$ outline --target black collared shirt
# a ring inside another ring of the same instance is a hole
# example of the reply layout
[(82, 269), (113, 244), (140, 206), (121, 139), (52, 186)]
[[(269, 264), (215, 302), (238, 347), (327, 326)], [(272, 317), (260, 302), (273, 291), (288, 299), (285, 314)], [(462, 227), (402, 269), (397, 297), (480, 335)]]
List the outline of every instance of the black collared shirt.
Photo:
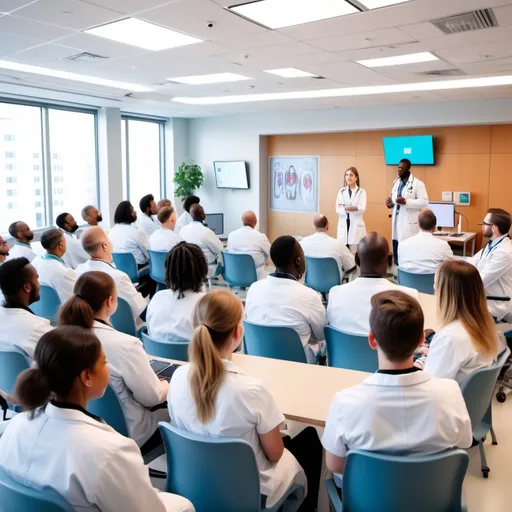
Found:
[(421, 371), (421, 369), (416, 367), (411, 367), (406, 369), (388, 370), (383, 370), (379, 369), (376, 373), (392, 375), (397, 375), (415, 373), (413, 372)]
[(75, 410), (79, 411), (93, 419), (101, 423), (105, 423), (104, 422), (101, 417), (95, 415), (87, 411), (87, 410), (80, 406), (76, 404), (67, 402), (58, 402), (54, 400), (51, 400), (51, 404), (56, 407), (58, 408)]
[(5, 308), (10, 309), (22, 309), (32, 314), (34, 314), (32, 310), (29, 308), (21, 304), (14, 302), (5, 300), (2, 306)]

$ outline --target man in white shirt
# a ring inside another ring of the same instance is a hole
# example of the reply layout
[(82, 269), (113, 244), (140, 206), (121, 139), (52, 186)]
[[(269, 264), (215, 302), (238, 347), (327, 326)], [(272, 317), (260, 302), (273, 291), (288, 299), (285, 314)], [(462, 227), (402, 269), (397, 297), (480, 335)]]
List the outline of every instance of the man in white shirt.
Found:
[(408, 272), (416, 274), (431, 274), (435, 273), (440, 265), (445, 261), (453, 258), (453, 252), (448, 242), (437, 237), (433, 234), (436, 230), (437, 220), (435, 215), (430, 209), (422, 209), (418, 215), (419, 233), (401, 242), (398, 248), (398, 253), (399, 267)]
[(329, 324), (337, 329), (350, 334), (361, 336), (367, 336), (370, 329), (369, 322), (371, 307), (371, 297), (379, 292), (400, 290), (419, 300), (419, 292), (414, 289), (396, 285), (386, 279), (390, 254), (389, 245), (385, 237), (375, 232), (370, 232), (360, 241), (356, 257), (356, 261), (361, 273), (360, 277), (347, 284), (331, 288), (327, 310), (327, 316)]
[(87, 224), (87, 225), (78, 229), (76, 233), (79, 238), (85, 230), (90, 227), (94, 226), (98, 226), (103, 220), (102, 214), (95, 206), (91, 205), (86, 205), (82, 210), (81, 214), (82, 218)]
[(195, 244), (199, 246), (203, 252), (209, 267), (208, 277), (214, 276), (219, 258), (223, 249), (223, 242), (216, 236), (214, 232), (203, 224), (206, 217), (202, 206), (198, 204), (193, 204), (190, 209), (190, 214), (193, 221), (182, 228), (180, 235), (186, 242)]
[(190, 224), (193, 220), (190, 214), (190, 209), (192, 205), (200, 203), (200, 198), (196, 196), (192, 195), (186, 197), (183, 202), (184, 212), (180, 216), (177, 221), (175, 229), (175, 233), (179, 234), (182, 228), (188, 224)]
[(169, 251), (176, 245), (184, 239), (181, 236), (176, 234), (174, 230), (176, 223), (176, 213), (173, 207), (164, 207), (159, 210), (157, 217), (161, 227), (149, 237), (149, 249), (155, 251)]
[(9, 256), (9, 252), (10, 250), (9, 246), (2, 236), (0, 236), (0, 265), (4, 263), (7, 259)]
[(155, 232), (159, 228), (158, 224), (154, 220), (153, 215), (155, 215), (159, 212), (155, 202), (154, 197), (151, 193), (142, 197), (139, 203), (140, 210), (142, 211), (142, 215), (138, 221), (138, 228), (145, 232), (148, 237)]
[(76, 269), (77, 266), (87, 261), (89, 257), (83, 249), (79, 240), (75, 234), (78, 229), (78, 224), (72, 215), (68, 213), (62, 213), (56, 217), (56, 225), (64, 231), (64, 235), (66, 238), (66, 250), (63, 259), (66, 266), (72, 269)]
[(116, 284), (118, 296), (128, 302), (133, 313), (137, 328), (145, 324), (140, 317), (147, 307), (147, 302), (137, 290), (126, 273), (119, 270), (115, 267), (112, 256), (112, 243), (101, 227), (97, 226), (89, 229), (85, 231), (81, 239), (84, 250), (92, 257), (85, 263), (78, 266), (76, 272), (78, 277), (84, 273), (90, 271), (102, 271), (110, 275), (114, 280)]
[(257, 220), (256, 214), (252, 211), (248, 211), (243, 214), (242, 219), (243, 226), (229, 234), (227, 242), (227, 248), (228, 252), (236, 254), (248, 254), (252, 256), (254, 260), (259, 279), (266, 277), (265, 266), (270, 255), (270, 243), (266, 235), (256, 230)]
[(354, 256), (347, 247), (335, 238), (331, 237), (328, 233), (330, 225), (326, 216), (321, 213), (314, 218), (314, 226), (316, 230), (314, 234), (304, 238), (300, 243), (304, 251), (305, 257), (330, 258), (334, 258), (338, 265), (340, 276), (340, 282), (344, 275), (352, 272), (356, 270), (356, 266)]
[[(158, 201), (157, 206), (157, 210), (159, 213), (162, 208), (167, 207), (171, 208), (172, 204), (171, 200), (165, 198)], [(157, 215), (153, 217), (153, 220), (159, 227), (161, 223), (158, 219), (158, 212)]]
[(471, 422), (460, 387), (456, 381), (432, 377), (413, 366), (413, 353), (424, 341), (424, 318), (419, 302), (400, 291), (375, 294), (371, 301), (369, 344), (378, 354), (379, 370), (360, 385), (345, 389), (336, 394), (331, 404), (322, 440), (326, 453), (326, 465), (334, 474), (343, 474), (346, 454), (350, 450), (359, 450), (401, 454), (434, 453), (457, 447), (469, 448), (473, 440)]
[(32, 250), (31, 245), (34, 235), (32, 231), (26, 223), (22, 221), (16, 221), (11, 224), (8, 229), (9, 233), (16, 241), (14, 246), (10, 249), (9, 253), (11, 258), (18, 258), (23, 257), (27, 258), (30, 262), (36, 257), (36, 253)]
[(62, 303), (68, 300), (73, 294), (77, 277), (73, 269), (66, 267), (63, 258), (66, 252), (66, 239), (63, 232), (57, 228), (50, 228), (42, 233), (40, 242), (43, 248), (47, 251), (44, 255), (36, 257), (32, 263), (36, 270), (39, 276), (39, 282), (54, 289), (57, 293)]
[(291, 327), (296, 330), (300, 337), (309, 363), (316, 363), (317, 353), (324, 353), (324, 328), (326, 324), (326, 317), (324, 308), (319, 294), (299, 282), (305, 271), (306, 264), (304, 254), (300, 244), (291, 236), (281, 236), (271, 245), (270, 256), (277, 270), (264, 279), (252, 284), (247, 293), (245, 314), (248, 321), (262, 325)]

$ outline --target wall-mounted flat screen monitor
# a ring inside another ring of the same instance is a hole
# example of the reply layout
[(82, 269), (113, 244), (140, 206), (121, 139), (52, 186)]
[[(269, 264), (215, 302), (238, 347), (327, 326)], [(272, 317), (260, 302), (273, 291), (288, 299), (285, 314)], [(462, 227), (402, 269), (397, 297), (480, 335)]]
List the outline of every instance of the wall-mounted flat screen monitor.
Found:
[(216, 180), (217, 188), (228, 189), (249, 189), (249, 180), (247, 166), (245, 161), (214, 161), (214, 171)]
[(428, 208), (435, 214), (437, 221), (437, 226), (447, 228), (455, 228), (455, 206), (453, 203), (429, 202)]
[(397, 165), (403, 159), (409, 159), (413, 165), (434, 165), (434, 151), (433, 136), (429, 135), (423, 135), (421, 136), (387, 137), (383, 138), (384, 153), (386, 165)]

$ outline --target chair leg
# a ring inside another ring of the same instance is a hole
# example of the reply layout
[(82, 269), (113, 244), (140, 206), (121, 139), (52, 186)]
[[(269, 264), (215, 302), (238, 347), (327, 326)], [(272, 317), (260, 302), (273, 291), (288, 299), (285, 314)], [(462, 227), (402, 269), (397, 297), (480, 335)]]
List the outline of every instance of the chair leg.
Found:
[(488, 478), (488, 475), (491, 469), (487, 466), (487, 462), (485, 454), (485, 450), (483, 442), (483, 440), (479, 440), (479, 449), (481, 461), (481, 468), (482, 474), (484, 478)]
[(490, 430), (492, 441), (492, 445), (496, 445), (498, 444), (495, 432), (492, 426), (491, 426)]

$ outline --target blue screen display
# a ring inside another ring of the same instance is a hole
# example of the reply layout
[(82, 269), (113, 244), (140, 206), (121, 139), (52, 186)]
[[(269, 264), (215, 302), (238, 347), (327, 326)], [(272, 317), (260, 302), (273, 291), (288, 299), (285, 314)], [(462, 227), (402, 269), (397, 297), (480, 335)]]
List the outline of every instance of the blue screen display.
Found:
[(421, 165), (434, 165), (434, 159), (433, 136), (429, 135), (421, 136), (389, 137), (384, 137), (383, 141), (385, 160), (386, 165), (397, 165), (402, 159), (406, 158), (410, 160), (412, 164)]

